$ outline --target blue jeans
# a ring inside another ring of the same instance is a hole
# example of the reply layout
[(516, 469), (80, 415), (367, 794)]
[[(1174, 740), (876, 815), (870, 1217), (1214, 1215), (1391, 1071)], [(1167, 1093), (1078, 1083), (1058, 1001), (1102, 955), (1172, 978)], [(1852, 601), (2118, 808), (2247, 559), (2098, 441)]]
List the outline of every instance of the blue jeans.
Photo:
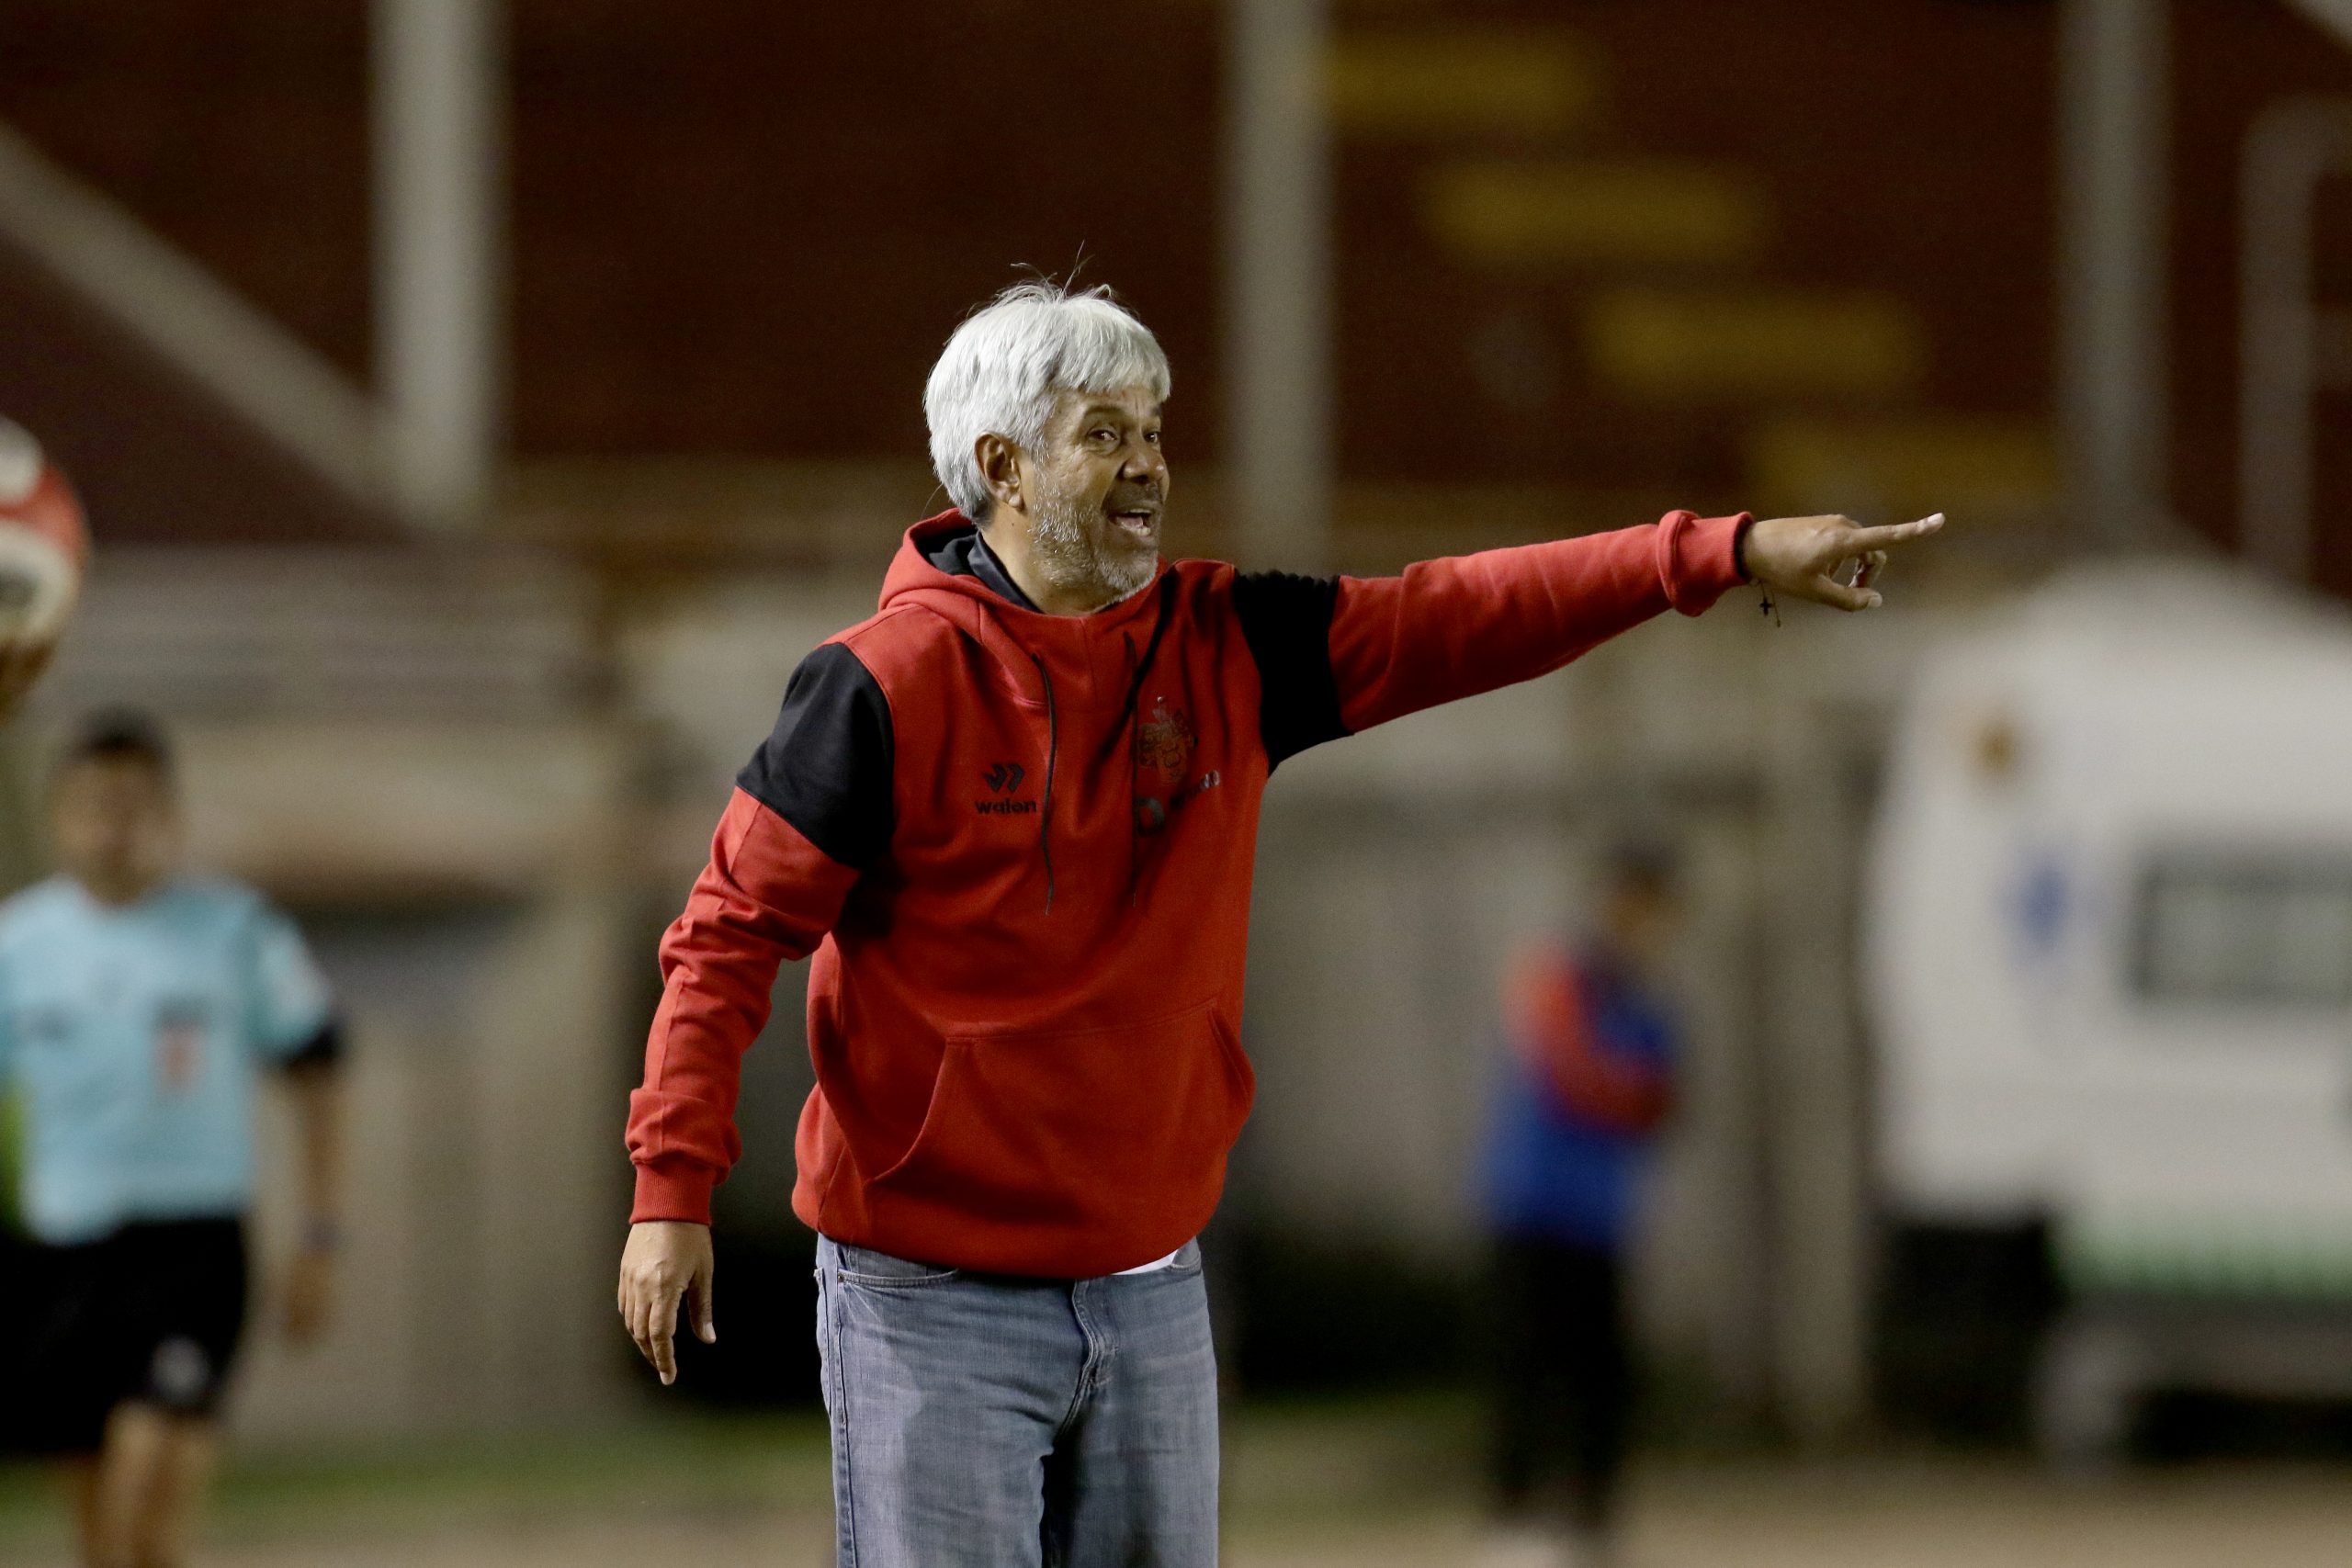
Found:
[(1148, 1274), (1058, 1281), (976, 1274), (916, 1263), (820, 1237), (818, 1333), (831, 1432), (840, 1568), (1213, 1568), (1217, 1555), (1218, 1437), (1215, 1363), (1198, 1244), (1189, 1244), (1170, 1268)]

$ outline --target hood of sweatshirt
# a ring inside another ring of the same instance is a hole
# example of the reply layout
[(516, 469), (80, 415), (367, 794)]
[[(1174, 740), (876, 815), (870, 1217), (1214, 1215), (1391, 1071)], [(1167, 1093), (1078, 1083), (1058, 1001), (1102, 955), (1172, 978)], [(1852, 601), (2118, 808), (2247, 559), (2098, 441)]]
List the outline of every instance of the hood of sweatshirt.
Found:
[(1118, 603), (1085, 615), (1057, 615), (1017, 604), (989, 584), (980, 573), (944, 570), (933, 558), (955, 559), (954, 536), (977, 526), (958, 511), (951, 510), (910, 527), (886, 576), (878, 604), (883, 612), (916, 605), (943, 618), (988, 653), (1012, 692), (1022, 701), (1043, 706), (1048, 700), (1066, 712), (1132, 705), (1136, 685), (1151, 660), (1166, 615), (1165, 589), (1170, 585), (1169, 564), (1162, 558), (1149, 584)]

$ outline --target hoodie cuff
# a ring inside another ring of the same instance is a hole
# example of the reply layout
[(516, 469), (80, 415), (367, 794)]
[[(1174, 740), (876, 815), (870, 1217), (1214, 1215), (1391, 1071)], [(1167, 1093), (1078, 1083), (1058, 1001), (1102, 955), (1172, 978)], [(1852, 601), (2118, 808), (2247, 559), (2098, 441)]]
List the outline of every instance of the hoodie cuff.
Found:
[(1702, 519), (1687, 511), (1676, 511), (1663, 518), (1658, 528), (1657, 566), (1668, 602), (1679, 614), (1696, 616), (1711, 607), (1723, 594), (1745, 581), (1736, 563), (1739, 532), (1752, 520), (1747, 513)]
[(717, 1184), (716, 1174), (701, 1165), (673, 1158), (638, 1164), (636, 1170), (635, 1198), (629, 1222), (633, 1224), (651, 1221), (679, 1221), (708, 1225), (711, 1222), (711, 1194)]

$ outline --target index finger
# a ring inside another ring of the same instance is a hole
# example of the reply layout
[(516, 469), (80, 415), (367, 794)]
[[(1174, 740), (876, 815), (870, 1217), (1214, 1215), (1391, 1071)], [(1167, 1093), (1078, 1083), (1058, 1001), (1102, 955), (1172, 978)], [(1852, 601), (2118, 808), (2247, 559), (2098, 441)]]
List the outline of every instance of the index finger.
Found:
[(676, 1371), (673, 1337), (677, 1321), (679, 1299), (683, 1286), (675, 1290), (664, 1285), (657, 1289), (649, 1305), (648, 1337), (651, 1342), (650, 1348), (657, 1371), (665, 1385), (674, 1382)]
[(1945, 514), (1939, 513), (1906, 524), (1858, 528), (1838, 539), (1839, 547), (1850, 556), (1903, 543), (1934, 534), (1944, 525)]

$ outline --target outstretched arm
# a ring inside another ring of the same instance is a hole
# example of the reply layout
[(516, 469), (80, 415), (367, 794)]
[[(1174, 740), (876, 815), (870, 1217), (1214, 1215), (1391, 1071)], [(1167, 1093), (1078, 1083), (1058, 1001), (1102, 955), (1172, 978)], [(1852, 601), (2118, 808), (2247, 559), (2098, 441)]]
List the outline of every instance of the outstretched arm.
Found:
[[(1695, 616), (1744, 580), (1774, 592), (1849, 609), (1873, 608), (1879, 598), (1869, 585), (1890, 547), (1935, 530), (1941, 516), (1892, 528), (1861, 528), (1839, 516), (1750, 521), (1746, 515), (1705, 519), (1676, 511), (1657, 525), (1420, 563), (1394, 578), (1339, 580), (1328, 642), (1343, 729), (1352, 732), (1419, 709), (1542, 675), (1668, 608)], [(1838, 581), (1847, 564), (1858, 565), (1856, 582)]]
[(1342, 724), (1351, 733), (1432, 705), (1524, 681), (1557, 669), (1601, 642), (1671, 607), (1698, 615), (1740, 581), (1734, 550), (1745, 516), (1705, 519), (1677, 511), (1657, 525), (1419, 563), (1394, 578), (1340, 578), (1329, 631), (1329, 652)]

